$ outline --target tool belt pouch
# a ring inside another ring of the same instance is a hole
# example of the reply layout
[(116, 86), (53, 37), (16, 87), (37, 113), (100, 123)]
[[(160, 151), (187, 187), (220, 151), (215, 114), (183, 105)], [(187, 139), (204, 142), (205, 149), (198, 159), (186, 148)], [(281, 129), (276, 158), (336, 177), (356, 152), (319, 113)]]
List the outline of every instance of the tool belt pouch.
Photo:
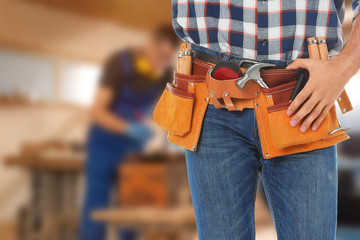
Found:
[(166, 87), (157, 105), (153, 114), (155, 122), (169, 132), (176, 135), (183, 136), (189, 132), (191, 127), (192, 114), (194, 102), (194, 94), (190, 92), (180, 90), (174, 86), (174, 84), (167, 83)]
[(336, 113), (335, 106), (332, 107), (317, 130), (313, 132), (310, 128), (303, 134), (299, 129), (301, 123), (294, 127), (290, 126), (291, 117), (287, 116), (287, 109), (290, 104), (289, 100), (296, 84), (296, 81), (302, 71), (306, 71), (306, 75), (308, 75), (307, 70), (297, 70), (276, 69), (263, 71), (261, 75), (264, 81), (271, 87), (267, 89), (262, 88), (259, 98), (255, 100), (255, 110), (258, 126), (260, 138), (262, 145), (264, 158), (268, 158), (295, 153), (308, 151), (321, 148), (327, 147), (349, 138), (345, 131), (340, 127)]
[(190, 150), (195, 151), (200, 133), (203, 117), (208, 103), (205, 79), (205, 76), (199, 75), (187, 75), (174, 72), (174, 79), (173, 83), (168, 83), (155, 108), (153, 113), (154, 121), (160, 126), (168, 131), (168, 141), (175, 144)]

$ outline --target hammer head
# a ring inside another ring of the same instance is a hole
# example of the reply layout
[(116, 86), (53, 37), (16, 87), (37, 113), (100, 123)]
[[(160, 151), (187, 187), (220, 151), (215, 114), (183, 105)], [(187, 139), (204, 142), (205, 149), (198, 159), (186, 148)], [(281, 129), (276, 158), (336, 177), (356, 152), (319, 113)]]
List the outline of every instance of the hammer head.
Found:
[(256, 63), (248, 68), (245, 72), (243, 77), (236, 82), (236, 85), (241, 89), (243, 89), (247, 82), (251, 80), (256, 81), (260, 86), (264, 88), (269, 88), (261, 78), (260, 73), (260, 69), (266, 67), (273, 67), (277, 65), (266, 63)]

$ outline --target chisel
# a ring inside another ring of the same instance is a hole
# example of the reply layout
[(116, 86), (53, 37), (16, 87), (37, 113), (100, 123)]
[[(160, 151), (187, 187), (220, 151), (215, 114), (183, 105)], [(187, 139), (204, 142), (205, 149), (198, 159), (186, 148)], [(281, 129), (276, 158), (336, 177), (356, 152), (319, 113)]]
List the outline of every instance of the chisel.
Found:
[(312, 58), (316, 59), (320, 59), (320, 54), (319, 49), (317, 43), (317, 41), (315, 37), (310, 37), (308, 38), (307, 39), (308, 43), (308, 47), (309, 57)]

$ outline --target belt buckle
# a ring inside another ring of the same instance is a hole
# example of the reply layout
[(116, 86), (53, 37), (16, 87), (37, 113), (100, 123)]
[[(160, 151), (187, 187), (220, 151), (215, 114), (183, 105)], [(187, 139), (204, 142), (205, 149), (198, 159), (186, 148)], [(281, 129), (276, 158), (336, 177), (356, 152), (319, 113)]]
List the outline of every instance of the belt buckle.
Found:
[[(238, 66), (239, 68), (243, 67), (244, 64), (250, 64), (251, 67), (253, 65), (259, 63), (259, 61), (248, 59), (243, 59), (239, 62)], [(248, 68), (249, 66), (248, 67), (244, 67), (244, 68)]]

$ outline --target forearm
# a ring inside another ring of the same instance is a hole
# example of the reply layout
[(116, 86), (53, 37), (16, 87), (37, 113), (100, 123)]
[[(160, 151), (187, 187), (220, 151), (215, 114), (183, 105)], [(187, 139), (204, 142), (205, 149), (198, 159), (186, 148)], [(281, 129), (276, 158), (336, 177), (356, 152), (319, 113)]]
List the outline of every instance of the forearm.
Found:
[(337, 62), (343, 71), (345, 77), (347, 81), (354, 75), (356, 74), (360, 67), (360, 18), (358, 17), (354, 20), (352, 31), (349, 39), (337, 57), (334, 58), (333, 61)]
[(123, 133), (125, 130), (127, 126), (127, 121), (121, 118), (106, 110), (103, 110), (96, 109), (92, 110), (92, 120), (103, 128), (116, 133)]

